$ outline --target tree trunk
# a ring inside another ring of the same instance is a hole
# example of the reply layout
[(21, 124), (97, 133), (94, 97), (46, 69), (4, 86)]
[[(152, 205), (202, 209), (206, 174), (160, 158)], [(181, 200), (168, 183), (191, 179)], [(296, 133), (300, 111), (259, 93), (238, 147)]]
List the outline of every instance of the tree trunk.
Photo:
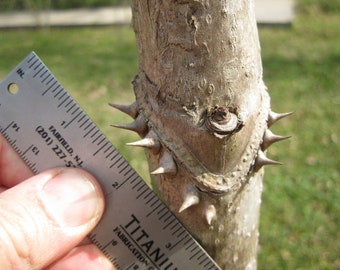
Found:
[(259, 212), (261, 200), (263, 165), (279, 163), (266, 158), (265, 151), (270, 144), (287, 137), (273, 135), (268, 129), (271, 124), (289, 114), (278, 114), (271, 112), (269, 97), (262, 79), (262, 68), (258, 35), (254, 11), (254, 4), (252, 0), (132, 0), (133, 26), (136, 35), (139, 61), (139, 71), (133, 83), (137, 102), (129, 106), (112, 105), (137, 119), (131, 124), (118, 126), (138, 132), (143, 139), (131, 145), (146, 147), (149, 164), (152, 170), (154, 187), (169, 207), (223, 269), (256, 269)]

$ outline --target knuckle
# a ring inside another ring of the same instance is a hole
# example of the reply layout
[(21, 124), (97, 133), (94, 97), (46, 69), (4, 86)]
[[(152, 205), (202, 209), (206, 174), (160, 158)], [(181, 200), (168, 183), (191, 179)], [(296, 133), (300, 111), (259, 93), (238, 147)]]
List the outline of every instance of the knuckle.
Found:
[(39, 234), (39, 230), (37, 224), (30, 211), (28, 211), (27, 206), (19, 202), (14, 206), (0, 200), (0, 241), (2, 247), (0, 249), (0, 265), (6, 265), (8, 268), (3, 269), (31, 269), (35, 264), (35, 258), (32, 251), (35, 250), (36, 242)]

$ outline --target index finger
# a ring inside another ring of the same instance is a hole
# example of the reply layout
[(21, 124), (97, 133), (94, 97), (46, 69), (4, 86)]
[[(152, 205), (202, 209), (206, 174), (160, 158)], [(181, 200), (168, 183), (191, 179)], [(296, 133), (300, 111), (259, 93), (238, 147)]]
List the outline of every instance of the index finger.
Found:
[(33, 176), (33, 173), (8, 142), (0, 132), (0, 186), (4, 186), (8, 188), (12, 187), (32, 176)]

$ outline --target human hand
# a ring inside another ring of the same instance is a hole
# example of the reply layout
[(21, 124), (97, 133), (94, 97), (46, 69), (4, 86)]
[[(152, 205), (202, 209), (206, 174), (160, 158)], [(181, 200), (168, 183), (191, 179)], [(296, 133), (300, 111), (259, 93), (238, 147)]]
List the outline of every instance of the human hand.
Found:
[(0, 133), (0, 270), (31, 270), (35, 269), (62, 270), (80, 269), (84, 270), (105, 269), (115, 269), (109, 261), (96, 246), (85, 240), (87, 234), (92, 230), (99, 220), (103, 212), (104, 206), (104, 200), (102, 192), (98, 184), (90, 174), (80, 169), (74, 169), (58, 168), (46, 171), (35, 176), (11, 147)]

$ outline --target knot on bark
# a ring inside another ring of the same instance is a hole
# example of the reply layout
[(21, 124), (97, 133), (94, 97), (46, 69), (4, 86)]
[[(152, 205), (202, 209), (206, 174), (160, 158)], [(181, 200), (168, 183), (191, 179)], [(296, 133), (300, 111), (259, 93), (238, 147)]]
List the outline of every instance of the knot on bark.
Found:
[(233, 134), (241, 129), (243, 125), (243, 120), (241, 116), (238, 112), (237, 108), (229, 107), (223, 107), (215, 106), (215, 107), (207, 111), (205, 125), (209, 132), (210, 132), (219, 138), (223, 138), (226, 136)]

